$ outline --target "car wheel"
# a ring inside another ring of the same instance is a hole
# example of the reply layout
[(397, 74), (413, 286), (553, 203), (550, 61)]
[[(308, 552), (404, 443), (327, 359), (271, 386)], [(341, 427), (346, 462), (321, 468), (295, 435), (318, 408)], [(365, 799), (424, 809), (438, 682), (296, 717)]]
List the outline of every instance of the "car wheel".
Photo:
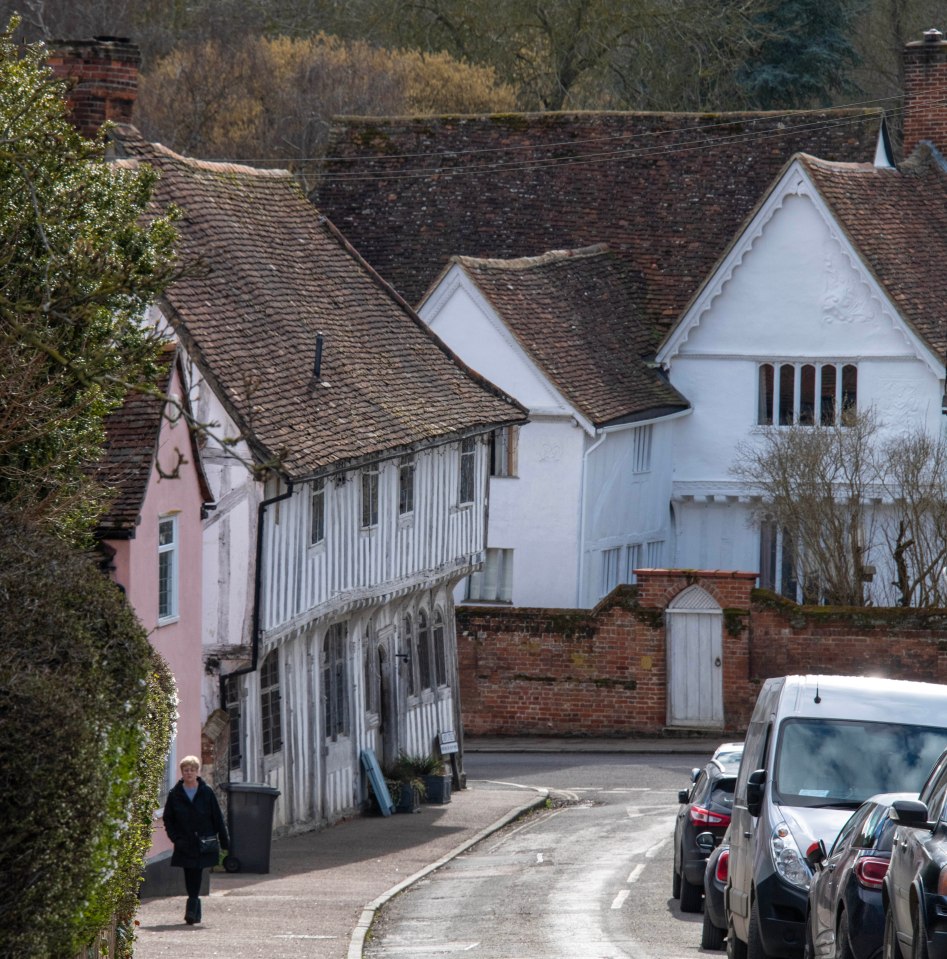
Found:
[(847, 910), (843, 909), (837, 923), (836, 936), (836, 949), (835, 953), (836, 959), (855, 959), (851, 944), (849, 932), (849, 923), (847, 914)]
[(920, 914), (920, 908), (916, 907), (913, 915), (912, 930), (912, 959), (927, 959), (928, 955), (926, 932)]
[(672, 877), (672, 899), (679, 899), (681, 894), (681, 875), (675, 865)]
[(701, 948), (708, 950), (720, 950), (723, 946), (725, 930), (721, 929), (713, 924), (708, 913), (705, 911), (703, 918), (703, 922), (701, 940)]
[(882, 950), (882, 959), (901, 959), (900, 953), (895, 930), (891, 904), (890, 903), (885, 911), (885, 919)]
[(768, 959), (763, 944), (760, 927), (760, 920), (758, 906), (757, 902), (754, 900), (751, 911), (748, 928), (748, 940), (746, 948), (746, 959)]
[(682, 912), (689, 913), (700, 912), (703, 892), (702, 886), (695, 885), (689, 882), (686, 878), (682, 876), (680, 892), (680, 907)]

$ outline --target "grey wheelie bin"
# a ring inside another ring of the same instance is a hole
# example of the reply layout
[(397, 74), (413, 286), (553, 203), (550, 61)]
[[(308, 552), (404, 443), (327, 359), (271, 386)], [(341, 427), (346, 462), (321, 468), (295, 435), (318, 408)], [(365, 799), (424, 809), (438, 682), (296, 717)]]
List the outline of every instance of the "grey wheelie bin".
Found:
[(223, 863), (225, 871), (232, 872), (268, 873), (270, 869), (270, 856), (275, 799), (280, 795), (279, 790), (266, 784), (233, 782), (223, 785), (228, 793), (228, 826), (231, 846)]

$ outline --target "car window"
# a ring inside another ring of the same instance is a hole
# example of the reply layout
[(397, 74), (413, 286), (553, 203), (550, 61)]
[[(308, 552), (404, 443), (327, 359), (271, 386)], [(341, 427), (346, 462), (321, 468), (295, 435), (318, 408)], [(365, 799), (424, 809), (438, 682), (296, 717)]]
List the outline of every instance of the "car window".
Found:
[(879, 841), (885, 825), (888, 821), (888, 811), (889, 807), (885, 804), (872, 804), (868, 809), (868, 815), (864, 817), (857, 835), (852, 842), (853, 847), (869, 849), (879, 847)]
[(770, 727), (768, 723), (750, 722), (746, 738), (737, 781), (736, 795), (745, 803), (746, 785), (749, 774), (759, 768), (764, 767), (768, 736)]
[(852, 839), (853, 835), (859, 830), (869, 811), (867, 808), (860, 808), (844, 824), (831, 848), (831, 854), (835, 853), (848, 845)]
[(706, 771), (702, 771), (695, 781), (690, 793), (690, 802), (704, 802), (708, 788), (708, 777)]
[(947, 753), (944, 753), (934, 766), (927, 780), (921, 790), (919, 798), (925, 803), (932, 818), (942, 814), (944, 803), (945, 794), (947, 794)]
[(718, 779), (712, 783), (709, 799), (710, 803), (721, 806), (732, 807), (736, 782), (735, 778), (731, 778), (727, 777)]
[(791, 805), (806, 806), (857, 805), (876, 793), (917, 789), (947, 741), (947, 731), (938, 728), (903, 724), (832, 719), (791, 718), (782, 724), (774, 772), (774, 790), (779, 801)]

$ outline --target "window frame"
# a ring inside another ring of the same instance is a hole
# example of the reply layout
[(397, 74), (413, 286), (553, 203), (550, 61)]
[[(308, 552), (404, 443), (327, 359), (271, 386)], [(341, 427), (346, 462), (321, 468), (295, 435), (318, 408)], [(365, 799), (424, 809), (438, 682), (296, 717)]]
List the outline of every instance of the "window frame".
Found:
[(379, 489), (380, 473), (378, 464), (373, 464), (363, 468), (361, 472), (361, 520), (360, 529), (365, 530), (377, 528), (379, 521)]
[(222, 708), (228, 714), (229, 730), (228, 757), (228, 769), (233, 770), (238, 770), (242, 768), (242, 724), (243, 720), (242, 693), (238, 676), (232, 675), (224, 675), (222, 686)]
[(806, 359), (789, 361), (768, 360), (757, 365), (757, 407), (756, 426), (783, 428), (795, 426), (807, 427), (835, 425), (837, 420), (843, 426), (858, 406), (858, 364), (852, 362)]
[(400, 458), (398, 466), (399, 500), (399, 518), (411, 515), (414, 511), (416, 462), (414, 454), (406, 454)]
[(515, 425), (510, 425), (491, 431), (490, 436), (490, 465), (489, 474), (491, 478), (518, 478), (518, 453), (519, 427)]
[(466, 437), (460, 441), (459, 450), (458, 505), (462, 507), (472, 505), (476, 499), (476, 456), (477, 442), (476, 437)]
[(281, 751), (283, 745), (281, 708), (280, 669), (278, 650), (273, 649), (267, 654), (260, 667), (260, 704), (261, 726), (261, 748), (264, 756), (272, 756)]
[(333, 623), (326, 629), (323, 639), (323, 661), (322, 666), (324, 709), (324, 738), (326, 742), (335, 742), (350, 735), (351, 723), (349, 712), (350, 701), (348, 685), (348, 672), (347, 649), (348, 627), (347, 621)]
[[(158, 529), (158, 581), (157, 614), (158, 626), (178, 620), (180, 615), (180, 590), (179, 586), (180, 570), (179, 513), (170, 513), (159, 516)], [(170, 543), (162, 543), (162, 527), (168, 523), (172, 532)], [(164, 590), (162, 581), (167, 577), (168, 589)], [(163, 593), (166, 597), (167, 607), (163, 606)]]
[(318, 546), (324, 544), (326, 536), (326, 488), (325, 477), (320, 477), (312, 481), (310, 499), (310, 546)]
[(449, 685), (447, 664), (446, 629), (445, 617), (442, 610), (439, 606), (434, 609), (432, 619), (431, 632), (434, 657), (434, 677), (437, 687), (445, 687)]

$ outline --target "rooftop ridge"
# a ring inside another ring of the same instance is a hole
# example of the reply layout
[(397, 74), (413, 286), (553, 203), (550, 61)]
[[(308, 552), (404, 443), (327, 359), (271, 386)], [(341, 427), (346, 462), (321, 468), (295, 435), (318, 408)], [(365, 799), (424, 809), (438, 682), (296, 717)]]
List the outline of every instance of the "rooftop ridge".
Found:
[(452, 257), (453, 262), (474, 268), (488, 268), (514, 271), (530, 269), (550, 263), (590, 257), (609, 252), (610, 248), (606, 242), (576, 248), (550, 250), (538, 255), (512, 258), (484, 258), (460, 255)]

